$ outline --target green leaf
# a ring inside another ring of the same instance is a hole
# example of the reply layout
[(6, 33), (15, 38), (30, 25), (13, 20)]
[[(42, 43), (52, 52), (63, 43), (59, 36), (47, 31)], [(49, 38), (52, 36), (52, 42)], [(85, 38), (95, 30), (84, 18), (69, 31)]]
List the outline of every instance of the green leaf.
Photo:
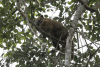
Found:
[(0, 36), (0, 44), (2, 44), (3, 40), (2, 36), (1, 38)]

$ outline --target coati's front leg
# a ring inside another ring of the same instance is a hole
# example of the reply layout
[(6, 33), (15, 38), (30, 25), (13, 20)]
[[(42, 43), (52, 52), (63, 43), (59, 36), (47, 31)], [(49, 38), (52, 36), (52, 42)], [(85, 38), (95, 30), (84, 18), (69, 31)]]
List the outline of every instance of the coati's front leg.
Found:
[(52, 42), (54, 47), (58, 50), (60, 50), (59, 44), (57, 42), (53, 41)]

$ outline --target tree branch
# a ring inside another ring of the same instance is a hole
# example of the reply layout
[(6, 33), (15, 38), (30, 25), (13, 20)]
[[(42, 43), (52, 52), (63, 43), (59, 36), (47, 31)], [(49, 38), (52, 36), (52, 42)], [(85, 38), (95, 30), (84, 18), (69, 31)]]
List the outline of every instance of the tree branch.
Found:
[(95, 8), (90, 7), (84, 2), (82, 1), (84, 0), (78, 0), (86, 9), (92, 12), (96, 12), (97, 9), (93, 9)]
[[(65, 65), (70, 66), (70, 62), (71, 52), (71, 46), (72, 38), (75, 32), (75, 31), (77, 28), (78, 21), (81, 16), (86, 9), (81, 5), (80, 5), (76, 11), (76, 13), (75, 13), (73, 21), (71, 22), (71, 26), (73, 27), (70, 27), (69, 32), (69, 36), (67, 37), (66, 44), (65, 57)], [(83, 0), (87, 3), (89, 1), (85, 0)]]

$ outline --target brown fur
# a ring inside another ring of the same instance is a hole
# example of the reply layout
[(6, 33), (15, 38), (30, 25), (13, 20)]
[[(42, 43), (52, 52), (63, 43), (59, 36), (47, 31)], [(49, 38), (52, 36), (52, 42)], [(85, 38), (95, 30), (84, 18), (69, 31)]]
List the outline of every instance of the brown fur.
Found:
[[(46, 18), (43, 18), (43, 16), (41, 16), (35, 20), (39, 22), (35, 24), (39, 26), (40, 26), (41, 29), (53, 36), (57, 38), (65, 41), (68, 35), (68, 31), (60, 22)], [(59, 43), (52, 40), (53, 45), (56, 49), (57, 47), (57, 50), (60, 50), (60, 48), (58, 44), (59, 44)], [(65, 45), (67, 44), (62, 44), (62, 48), (65, 48)], [(43, 36), (44, 36), (44, 35), (43, 34)]]

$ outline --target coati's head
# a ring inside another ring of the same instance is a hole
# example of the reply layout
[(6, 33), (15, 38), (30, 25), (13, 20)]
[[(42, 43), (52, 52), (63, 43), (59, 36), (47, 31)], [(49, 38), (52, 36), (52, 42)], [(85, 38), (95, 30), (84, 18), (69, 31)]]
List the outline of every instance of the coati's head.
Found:
[(43, 15), (42, 15), (35, 20), (37, 26), (40, 26), (43, 21)]

